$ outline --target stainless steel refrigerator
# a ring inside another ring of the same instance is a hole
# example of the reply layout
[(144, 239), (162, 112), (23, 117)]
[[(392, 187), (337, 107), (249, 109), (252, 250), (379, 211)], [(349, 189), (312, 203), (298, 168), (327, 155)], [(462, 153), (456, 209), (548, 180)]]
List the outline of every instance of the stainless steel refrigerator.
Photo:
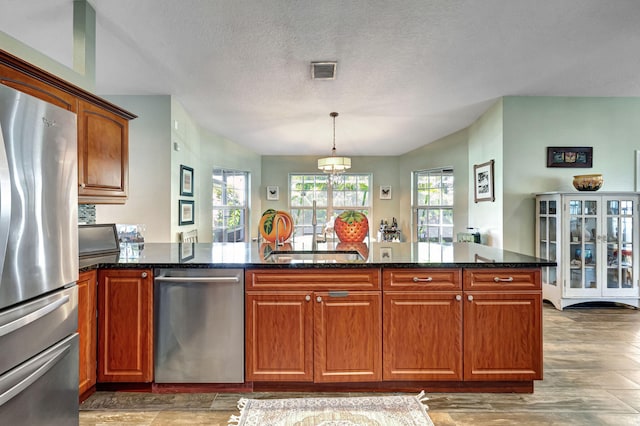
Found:
[(76, 283), (78, 275), (77, 202), (77, 131), (75, 114), (0, 84), (0, 419), (1, 425), (78, 425), (78, 372), (77, 293)]

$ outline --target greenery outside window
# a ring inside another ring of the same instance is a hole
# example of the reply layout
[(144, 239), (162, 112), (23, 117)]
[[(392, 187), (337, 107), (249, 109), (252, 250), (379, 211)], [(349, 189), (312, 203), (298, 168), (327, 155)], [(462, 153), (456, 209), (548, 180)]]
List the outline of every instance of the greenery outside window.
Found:
[(290, 211), (294, 221), (294, 237), (298, 242), (302, 239), (307, 239), (311, 242), (313, 231), (312, 221), (313, 217), (313, 201), (316, 201), (317, 234), (323, 234), (325, 227), (332, 222), (335, 217), (344, 211), (349, 210), (359, 211), (370, 217), (371, 211), (371, 174), (341, 174), (329, 185), (328, 174), (289, 174), (289, 198)]
[(449, 243), (453, 241), (454, 182), (453, 168), (442, 168), (413, 172), (413, 201), (416, 233), (415, 238), (417, 242)]
[(247, 240), (249, 234), (248, 229), (249, 172), (223, 169), (214, 169), (212, 175), (213, 186), (212, 191), (212, 242), (242, 242)]

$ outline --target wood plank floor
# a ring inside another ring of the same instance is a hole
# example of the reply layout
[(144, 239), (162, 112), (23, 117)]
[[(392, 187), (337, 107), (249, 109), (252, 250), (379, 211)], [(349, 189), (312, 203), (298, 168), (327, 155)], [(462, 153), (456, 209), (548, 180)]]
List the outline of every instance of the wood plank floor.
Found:
[[(486, 425), (607, 425), (615, 426), (640, 425), (640, 311), (619, 306), (571, 307), (559, 312), (545, 302), (544, 307), (544, 380), (536, 382), (534, 394), (488, 394), (428, 393), (429, 414), (436, 426), (465, 425), (481, 426)], [(304, 394), (243, 393), (167, 394), (97, 392), (80, 406), (80, 426), (115, 425), (129, 426), (188, 425), (226, 426), (230, 415), (237, 414), (236, 403), (240, 397), (256, 398), (304, 396)]]

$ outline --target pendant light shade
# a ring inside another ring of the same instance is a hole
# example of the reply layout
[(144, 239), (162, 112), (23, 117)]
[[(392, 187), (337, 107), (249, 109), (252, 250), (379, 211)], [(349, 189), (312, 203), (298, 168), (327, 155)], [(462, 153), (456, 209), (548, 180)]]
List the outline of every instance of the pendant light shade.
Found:
[(336, 112), (331, 112), (330, 115), (333, 119), (333, 146), (331, 155), (332, 156), (318, 159), (318, 168), (324, 172), (332, 175), (336, 175), (342, 173), (351, 167), (351, 159), (348, 157), (342, 157), (336, 156), (335, 137), (335, 119), (339, 114)]

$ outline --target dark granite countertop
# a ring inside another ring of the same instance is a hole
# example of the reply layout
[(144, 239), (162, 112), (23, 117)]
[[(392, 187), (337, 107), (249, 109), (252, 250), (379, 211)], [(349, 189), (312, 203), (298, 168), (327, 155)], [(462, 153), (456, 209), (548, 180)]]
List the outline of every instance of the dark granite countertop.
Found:
[[(139, 249), (135, 246), (128, 246), (122, 249), (119, 254), (80, 259), (80, 270), (99, 268), (162, 268), (166, 267), (217, 268), (323, 268), (394, 267), (399, 268), (422, 267), (511, 267), (517, 268), (555, 266), (555, 262), (473, 243), (454, 243), (445, 245), (426, 243), (373, 243), (347, 246), (345, 250), (357, 250), (364, 255), (365, 260), (348, 260), (340, 261), (333, 259), (331, 255), (325, 255), (320, 259), (292, 259), (276, 260), (266, 255), (273, 250), (270, 245), (253, 243), (199, 243), (191, 244), (169, 243), (145, 243), (143, 249)], [(281, 251), (299, 251), (305, 248), (287, 244)], [(319, 245), (318, 252), (337, 250), (326, 243)]]

